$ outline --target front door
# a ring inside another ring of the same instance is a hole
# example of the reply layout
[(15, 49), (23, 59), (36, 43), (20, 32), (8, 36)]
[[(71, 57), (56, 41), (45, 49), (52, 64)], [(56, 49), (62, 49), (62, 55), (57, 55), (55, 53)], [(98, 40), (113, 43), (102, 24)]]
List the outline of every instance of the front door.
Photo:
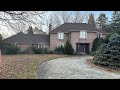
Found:
[(80, 43), (76, 44), (76, 52), (80, 54), (81, 53), (89, 53), (89, 44), (87, 43)]

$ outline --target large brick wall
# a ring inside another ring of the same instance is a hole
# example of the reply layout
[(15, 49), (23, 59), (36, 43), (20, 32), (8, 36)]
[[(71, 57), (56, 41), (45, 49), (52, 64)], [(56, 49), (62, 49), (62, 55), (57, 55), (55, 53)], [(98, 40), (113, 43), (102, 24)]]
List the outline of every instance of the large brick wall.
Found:
[[(68, 39), (70, 40), (72, 46), (74, 50), (76, 51), (76, 43), (90, 43), (90, 51), (92, 47), (92, 44), (95, 38), (96, 38), (96, 33), (95, 32), (89, 32), (87, 33), (87, 39), (80, 39), (79, 36), (81, 34), (79, 32), (71, 32), (70, 34), (64, 34), (64, 40), (59, 40), (57, 39), (57, 34), (50, 34), (50, 50), (54, 50), (56, 48), (57, 44), (62, 44), (63, 43), (65, 44)], [(69, 35), (71, 35), (69, 36)], [(69, 39), (70, 38), (70, 39)]]
[(87, 32), (87, 38), (85, 39), (80, 39), (80, 33), (78, 32), (71, 32), (71, 44), (74, 50), (76, 51), (76, 43), (90, 43), (90, 51), (92, 47), (92, 44), (94, 40), (96, 37), (96, 33), (94, 32)]
[(33, 45), (27, 44), (20, 44), (19, 47), (21, 52), (22, 52), (31, 47)]
[(60, 45), (64, 43), (65, 44), (68, 39), (68, 34), (64, 34), (64, 39), (62, 40), (60, 40), (56, 37), (58, 37), (57, 34), (50, 34), (50, 50), (53, 51), (57, 46), (58, 43)]

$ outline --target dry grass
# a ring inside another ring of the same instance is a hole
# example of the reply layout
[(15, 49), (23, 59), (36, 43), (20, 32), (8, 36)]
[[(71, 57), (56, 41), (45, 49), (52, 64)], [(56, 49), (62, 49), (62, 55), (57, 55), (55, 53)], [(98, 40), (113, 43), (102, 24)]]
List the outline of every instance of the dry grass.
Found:
[(46, 61), (57, 58), (66, 57), (65, 55), (50, 54), (36, 55), (32, 55), (23, 54), (19, 55), (3, 55), (2, 58), (2, 64), (0, 66), (0, 78), (3, 79), (37, 79), (37, 68), (38, 64), (39, 64)]

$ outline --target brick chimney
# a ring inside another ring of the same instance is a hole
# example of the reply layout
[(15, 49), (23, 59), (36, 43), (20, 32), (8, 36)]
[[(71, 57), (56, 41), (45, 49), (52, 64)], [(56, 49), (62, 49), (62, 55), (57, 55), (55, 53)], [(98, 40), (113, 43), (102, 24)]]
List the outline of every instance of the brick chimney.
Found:
[(52, 29), (52, 26), (50, 22), (49, 27), (49, 34)]

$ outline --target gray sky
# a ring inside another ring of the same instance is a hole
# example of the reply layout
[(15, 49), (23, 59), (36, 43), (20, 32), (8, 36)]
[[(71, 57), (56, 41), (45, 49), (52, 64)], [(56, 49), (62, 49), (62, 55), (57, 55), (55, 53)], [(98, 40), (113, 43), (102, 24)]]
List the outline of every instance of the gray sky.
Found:
[[(0, 26), (0, 32), (3, 36), (7, 38), (8, 37), (15, 34), (16, 33), (12, 30), (5, 27), (1, 25)], [(90, 14), (90, 12), (94, 14), (95, 15), (95, 19), (98, 17), (101, 12), (105, 13), (109, 20), (110, 20), (110, 19), (112, 15), (112, 12), (114, 11), (88, 11)], [(49, 18), (50, 13), (55, 12), (55, 11), (50, 12), (52, 11), (49, 11), (49, 12), (45, 14), (45, 17)], [(43, 25), (43, 29), (42, 27), (43, 31), (47, 31), (48, 29), (48, 27), (44, 26)], [(81, 13), (88, 12), (86, 11), (81, 11)]]

